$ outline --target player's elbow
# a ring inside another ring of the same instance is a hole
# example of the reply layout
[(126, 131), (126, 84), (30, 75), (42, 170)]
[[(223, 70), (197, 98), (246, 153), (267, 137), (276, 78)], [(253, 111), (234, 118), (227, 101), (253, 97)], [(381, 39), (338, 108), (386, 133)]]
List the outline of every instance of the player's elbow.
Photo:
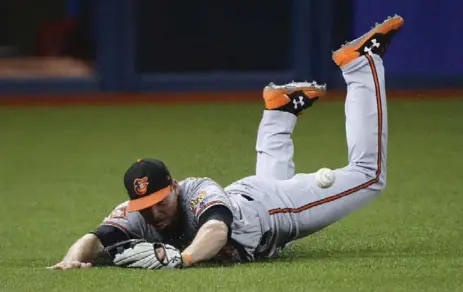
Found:
[(233, 216), (229, 208), (221, 205), (217, 205), (219, 206), (214, 206), (205, 211), (199, 218), (200, 231), (204, 231), (208, 238), (213, 239), (216, 247), (221, 247), (225, 246), (231, 234), (230, 230), (233, 220)]

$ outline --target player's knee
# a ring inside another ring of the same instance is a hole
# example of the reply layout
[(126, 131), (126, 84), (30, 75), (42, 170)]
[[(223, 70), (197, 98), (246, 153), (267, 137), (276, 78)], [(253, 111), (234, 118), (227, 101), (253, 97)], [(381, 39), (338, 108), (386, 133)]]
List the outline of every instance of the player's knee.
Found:
[(377, 176), (376, 181), (374, 184), (374, 188), (378, 193), (382, 193), (385, 190), (386, 186), (386, 175), (381, 173)]
[(369, 178), (370, 182), (370, 189), (378, 193), (378, 194), (384, 191), (386, 187), (386, 173), (385, 169), (379, 169), (379, 170), (375, 167), (371, 165), (366, 166), (362, 165), (356, 165), (351, 168), (357, 171), (365, 175)]
[(378, 188), (380, 192), (383, 192), (386, 188), (386, 181), (385, 179), (381, 179), (381, 177), (378, 181)]

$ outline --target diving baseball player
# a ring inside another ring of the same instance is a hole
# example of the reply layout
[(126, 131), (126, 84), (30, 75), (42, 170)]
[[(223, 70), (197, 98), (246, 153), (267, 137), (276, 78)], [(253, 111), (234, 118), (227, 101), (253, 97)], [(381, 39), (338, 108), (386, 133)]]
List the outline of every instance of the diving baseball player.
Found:
[(333, 60), (340, 67), (347, 86), (347, 95), (345, 103), (345, 122), (349, 165), (329, 172), (328, 183), (321, 183), (316, 173), (295, 173), (293, 160), (294, 148), (291, 136), (300, 113), (325, 94), (325, 86), (306, 82), (294, 82), (283, 85), (269, 84), (263, 91), (265, 109), (259, 126), (256, 146), (257, 158), (255, 175), (241, 179), (224, 188), (209, 178), (190, 178), (177, 182), (162, 161), (155, 159), (142, 159), (134, 163), (125, 173), (124, 183), (130, 199), (117, 206), (95, 231), (85, 235), (73, 244), (63, 260), (50, 268), (55, 269), (88, 268), (96, 264), (101, 257), (110, 264), (122, 267), (154, 269), (180, 268), (211, 260), (251, 261), (256, 259), (277, 257), (289, 243), (314, 233), (337, 221), (363, 206), (380, 194), (386, 186), (387, 122), (386, 93), (382, 58), (395, 33), (402, 27), (404, 20), (399, 16), (394, 16), (377, 25), (366, 34), (342, 47), (333, 53)]

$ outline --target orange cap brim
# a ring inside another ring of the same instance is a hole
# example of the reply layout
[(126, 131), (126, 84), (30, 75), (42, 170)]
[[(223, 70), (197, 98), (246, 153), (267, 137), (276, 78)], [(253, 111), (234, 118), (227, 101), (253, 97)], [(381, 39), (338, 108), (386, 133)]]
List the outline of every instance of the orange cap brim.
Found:
[(160, 202), (167, 197), (171, 190), (171, 186), (168, 186), (154, 193), (142, 197), (134, 200), (129, 200), (127, 211), (130, 212), (134, 212), (142, 210), (150, 207)]

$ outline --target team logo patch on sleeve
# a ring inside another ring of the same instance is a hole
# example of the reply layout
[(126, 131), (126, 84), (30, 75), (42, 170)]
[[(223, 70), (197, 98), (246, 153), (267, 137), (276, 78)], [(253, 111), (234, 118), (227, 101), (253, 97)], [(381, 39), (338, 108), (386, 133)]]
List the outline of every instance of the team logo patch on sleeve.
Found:
[(191, 200), (190, 201), (190, 209), (193, 213), (194, 212), (200, 202), (201, 203), (205, 198), (207, 193), (205, 192), (207, 191), (200, 191), (197, 196), (196, 196)]
[(113, 210), (110, 215), (108, 219), (127, 219), (127, 208), (128, 207), (124, 206)]
[(148, 179), (146, 176), (142, 178), (138, 178), (134, 180), (134, 189), (135, 193), (141, 196), (145, 194), (146, 194), (148, 185), (149, 184)]

